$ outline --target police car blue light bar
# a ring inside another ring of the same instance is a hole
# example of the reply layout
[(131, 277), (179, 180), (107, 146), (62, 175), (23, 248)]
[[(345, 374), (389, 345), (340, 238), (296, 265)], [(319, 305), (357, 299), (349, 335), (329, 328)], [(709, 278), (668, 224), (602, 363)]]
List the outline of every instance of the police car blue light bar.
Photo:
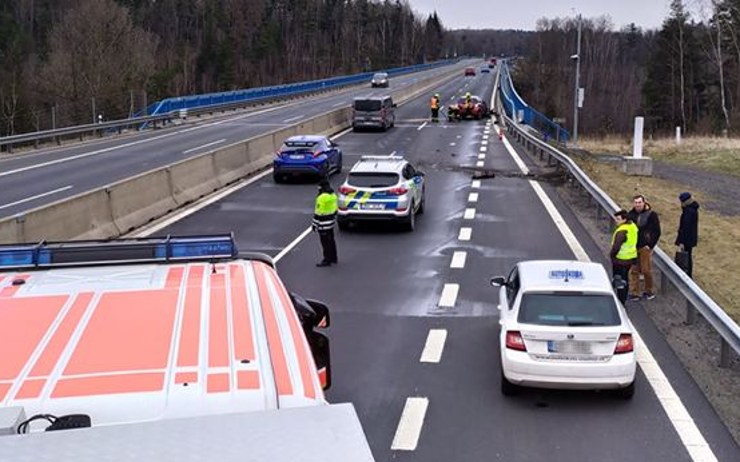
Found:
[(583, 271), (578, 270), (553, 270), (549, 272), (549, 279), (557, 279), (566, 281), (572, 279), (584, 279)]
[(238, 251), (232, 232), (231, 234), (151, 238), (54, 242), (24, 245), (0, 245), (0, 269), (16, 269), (43, 268), (65, 266), (79, 266), (99, 264), (158, 262), (225, 259), (237, 257)]

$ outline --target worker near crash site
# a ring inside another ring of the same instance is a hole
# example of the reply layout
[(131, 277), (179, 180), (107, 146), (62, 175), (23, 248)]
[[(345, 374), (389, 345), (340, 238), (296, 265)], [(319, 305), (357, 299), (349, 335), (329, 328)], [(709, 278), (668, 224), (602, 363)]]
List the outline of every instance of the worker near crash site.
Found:
[(630, 220), (628, 213), (624, 210), (620, 210), (614, 214), (614, 219), (617, 226), (612, 236), (610, 254), (612, 266), (613, 279), (619, 277), (623, 282), (623, 287), (617, 290), (617, 295), (622, 304), (625, 304), (630, 289), (629, 274), (630, 269), (637, 263), (638, 251), (637, 252), (638, 234), (638, 226)]
[(686, 253), (686, 260), (683, 269), (689, 277), (693, 277), (693, 249), (698, 245), (698, 225), (699, 205), (689, 192), (682, 192), (679, 196), (679, 201), (681, 202), (682, 212), (680, 217), (679, 226), (675, 243), (679, 251)]
[(318, 194), (315, 200), (315, 211), (312, 223), (312, 229), (319, 234), (323, 254), (323, 258), (316, 266), (323, 267), (338, 263), (337, 250), (334, 235), (334, 229), (338, 207), (338, 199), (336, 194), (328, 181), (324, 179), (320, 182)]
[(439, 113), (440, 107), (440, 97), (438, 93), (435, 93), (432, 97), (430, 102), (431, 114), (431, 118), (432, 122), (438, 122)]

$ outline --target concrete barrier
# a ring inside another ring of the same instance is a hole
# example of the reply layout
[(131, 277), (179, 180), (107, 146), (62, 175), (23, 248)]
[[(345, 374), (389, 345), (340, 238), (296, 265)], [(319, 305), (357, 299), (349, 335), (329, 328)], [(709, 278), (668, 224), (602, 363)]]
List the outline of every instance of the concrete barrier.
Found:
[(151, 171), (114, 184), (107, 189), (112, 217), (116, 226), (122, 234), (149, 222), (152, 218), (161, 216), (178, 207), (173, 197), (169, 173), (165, 167), (157, 170)]
[[(224, 186), (270, 166), (275, 152), (286, 138), (298, 134), (316, 134), (331, 135), (351, 126), (352, 110), (349, 106), (302, 121), (292, 126), (277, 130), (154, 170), (69, 198), (29, 211), (18, 217), (10, 217), (0, 220), (0, 243), (33, 242), (44, 240), (89, 239), (115, 237), (159, 217), (176, 208), (193, 201)], [(409, 100), (458, 74), (461, 70), (457, 69), (443, 75), (421, 80), (404, 89), (392, 93), (399, 103)]]
[(172, 189), (172, 195), (174, 200), (179, 206), (188, 203), (216, 190), (221, 186), (215, 170), (212, 153), (208, 153), (194, 158), (184, 160), (168, 167)]
[(20, 216), (11, 219), (17, 219), (21, 232), (21, 242), (36, 242), (44, 240), (55, 240), (101, 238), (120, 235), (120, 231), (115, 225), (111, 211), (108, 193), (105, 188), (99, 188), (31, 210)]

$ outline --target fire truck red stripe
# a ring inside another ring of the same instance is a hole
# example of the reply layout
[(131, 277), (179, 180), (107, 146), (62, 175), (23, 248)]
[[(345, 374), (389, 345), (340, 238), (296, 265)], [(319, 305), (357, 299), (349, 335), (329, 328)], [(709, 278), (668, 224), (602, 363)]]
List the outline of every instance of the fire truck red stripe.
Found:
[(223, 271), (210, 275), (210, 306), (209, 329), (209, 348), (208, 352), (209, 360), (209, 367), (225, 367), (229, 366), (228, 346), (228, 330), (226, 298), (225, 275)]
[(233, 323), (234, 353), (236, 362), (244, 360), (254, 361), (256, 359), (254, 345), (254, 335), (252, 330), (251, 315), (251, 307), (248, 302), (244, 268), (242, 265), (234, 264), (229, 266), (229, 272), (231, 284), (231, 304)]
[(178, 367), (198, 366), (200, 343), (201, 302), (203, 286), (202, 288), (205, 266), (195, 265), (190, 268), (187, 280), (187, 286), (186, 290), (184, 312), (182, 317), (178, 353), (178, 359), (177, 363)]

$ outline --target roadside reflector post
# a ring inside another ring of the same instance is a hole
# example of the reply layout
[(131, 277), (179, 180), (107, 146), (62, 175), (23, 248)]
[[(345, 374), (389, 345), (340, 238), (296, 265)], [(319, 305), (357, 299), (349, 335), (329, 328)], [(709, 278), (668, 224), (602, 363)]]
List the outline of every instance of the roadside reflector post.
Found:
[(643, 157), (643, 143), (644, 121), (644, 117), (635, 117), (634, 129), (633, 148), (631, 156), (624, 156), (622, 162), (621, 169), (623, 173), (629, 176), (652, 176), (653, 165), (651, 157)]
[(644, 117), (635, 117), (634, 131), (633, 146), (633, 158), (637, 159), (642, 158), (643, 148)]
[(725, 368), (729, 367), (730, 363), (730, 346), (728, 342), (723, 338), (721, 339), (720, 354), (720, 364), (719, 364), (721, 368)]
[(682, 141), (681, 136), (682, 136), (681, 132), (681, 128), (682, 127), (678, 126), (676, 128), (676, 144), (679, 145), (680, 145)]
[(696, 310), (690, 301), (687, 300), (686, 305), (687, 312), (686, 319), (686, 324), (688, 325), (692, 325), (695, 323), (696, 319), (696, 314), (697, 316)]

